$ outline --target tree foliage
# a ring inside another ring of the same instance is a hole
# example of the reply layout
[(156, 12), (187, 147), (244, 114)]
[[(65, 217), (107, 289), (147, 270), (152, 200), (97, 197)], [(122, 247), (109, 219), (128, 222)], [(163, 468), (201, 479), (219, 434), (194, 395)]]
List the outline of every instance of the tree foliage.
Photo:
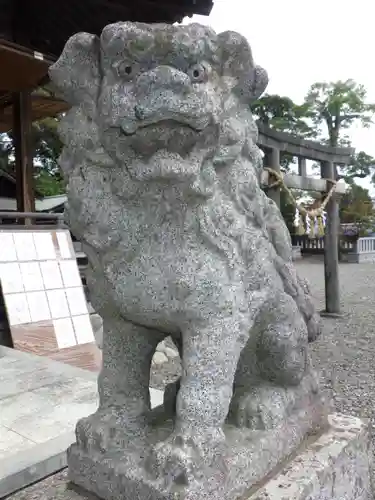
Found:
[(363, 233), (373, 225), (374, 212), (373, 205), (368, 189), (362, 187), (354, 183), (353, 183), (347, 191), (342, 197), (340, 205), (340, 219), (343, 224), (355, 224), (357, 227), (360, 233)]
[(297, 105), (290, 98), (266, 94), (252, 105), (252, 112), (259, 121), (265, 125), (280, 131), (296, 135), (305, 138), (314, 138), (317, 132), (308, 124), (309, 114), (309, 107), (307, 104)]
[(371, 176), (371, 182), (375, 185), (375, 158), (369, 155), (362, 151), (360, 151), (354, 155), (353, 155), (351, 163), (344, 168), (344, 172), (341, 176), (348, 184), (352, 184), (357, 177), (363, 179)]
[[(304, 104), (308, 107), (309, 116), (317, 133), (315, 137), (333, 147), (347, 147), (352, 146), (347, 132), (353, 125), (358, 124), (366, 128), (373, 124), (375, 109), (375, 104), (367, 102), (367, 92), (364, 86), (351, 79), (345, 81), (329, 82), (318, 82), (313, 84), (308, 91)], [(356, 178), (365, 178), (373, 172), (375, 167), (375, 159), (364, 152), (360, 151), (353, 155), (351, 163), (339, 171), (336, 166), (336, 179), (342, 178), (350, 183)]]
[[(62, 145), (57, 133), (58, 122), (58, 118), (46, 118), (32, 124), (31, 142), (34, 161), (34, 168), (33, 175), (36, 189), (41, 194), (45, 196), (55, 195), (64, 193), (64, 185), (58, 164), (58, 158), (62, 149)], [(0, 134), (0, 167), (10, 173), (14, 174), (15, 163), (14, 162), (14, 141), (12, 131), (11, 130), (8, 134)]]
[[(297, 135), (304, 138), (315, 138), (315, 131), (308, 123), (308, 106), (304, 104), (300, 105), (295, 104), (290, 98), (276, 95), (265, 94), (264, 96), (252, 104), (252, 111), (256, 119), (261, 123), (278, 131), (285, 132), (291, 134)], [(295, 160), (292, 155), (281, 151), (280, 157), (281, 169), (284, 171), (288, 171)]]
[(57, 128), (59, 123), (57, 118), (47, 118), (33, 124), (32, 142), (34, 151), (34, 172), (35, 184), (39, 192), (47, 196), (55, 195), (64, 193), (65, 188), (58, 162), (62, 147), (62, 144), (58, 136)]
[(345, 132), (358, 121), (363, 127), (369, 127), (373, 122), (373, 118), (375, 111), (375, 104), (367, 103), (367, 92), (364, 86), (355, 82), (351, 79), (345, 81), (329, 82), (318, 82), (313, 84), (308, 91), (304, 104), (308, 107), (309, 115), (316, 129), (322, 128), (322, 124), (326, 127), (327, 137), (325, 133), (323, 137), (330, 146), (336, 147), (341, 145), (348, 146), (348, 138)]
[(7, 135), (7, 134), (2, 133), (1, 135), (0, 133), (0, 168), (6, 171), (9, 171), (10, 167), (9, 168), (10, 158), (13, 150), (13, 146), (12, 142)]

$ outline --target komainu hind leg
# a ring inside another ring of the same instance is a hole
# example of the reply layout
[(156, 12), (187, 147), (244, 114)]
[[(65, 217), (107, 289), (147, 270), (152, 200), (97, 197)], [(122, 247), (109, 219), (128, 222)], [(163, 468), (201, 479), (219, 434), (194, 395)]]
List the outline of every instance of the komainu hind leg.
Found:
[(318, 387), (315, 375), (311, 369), (307, 353), (308, 337), (306, 324), (299, 311), (295, 301), (287, 294), (283, 293), (272, 298), (272, 303), (268, 303), (261, 313), (250, 336), (249, 342), (242, 354), (237, 371), (234, 386), (234, 393), (228, 418), (229, 422), (241, 427), (267, 430), (277, 426), (294, 412), (307, 406), (311, 400), (317, 397)]

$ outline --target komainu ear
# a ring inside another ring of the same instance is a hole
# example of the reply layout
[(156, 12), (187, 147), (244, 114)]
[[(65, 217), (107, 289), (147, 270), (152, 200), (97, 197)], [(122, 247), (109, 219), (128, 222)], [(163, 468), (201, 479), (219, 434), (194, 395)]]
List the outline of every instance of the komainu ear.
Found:
[(256, 65), (253, 70), (252, 74), (248, 81), (250, 98), (250, 102), (257, 100), (264, 92), (268, 85), (269, 80), (267, 71), (260, 66)]
[(93, 117), (95, 113), (100, 84), (100, 69), (99, 65), (100, 53), (100, 41), (97, 36), (87, 33), (78, 33), (70, 38), (67, 42), (59, 59), (49, 68), (49, 75), (52, 81), (68, 103), (73, 106), (81, 106), (88, 116)]
[(229, 31), (218, 34), (219, 43), (221, 47), (221, 52), (222, 64), (221, 68), (223, 76), (227, 76), (235, 78), (239, 82), (235, 85), (234, 90), (240, 97), (249, 102), (256, 101), (265, 90), (268, 84), (268, 76), (266, 70), (254, 64), (251, 48), (246, 38), (238, 33)]

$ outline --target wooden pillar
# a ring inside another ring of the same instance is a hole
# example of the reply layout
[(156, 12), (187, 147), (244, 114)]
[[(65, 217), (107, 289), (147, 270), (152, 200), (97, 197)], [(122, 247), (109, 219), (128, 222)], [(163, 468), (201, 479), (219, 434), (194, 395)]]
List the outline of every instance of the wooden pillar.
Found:
[[(272, 169), (280, 173), (280, 150), (273, 148), (271, 149), (267, 149), (265, 153), (264, 160), (264, 166)], [(267, 194), (277, 205), (280, 208), (281, 203), (280, 198), (280, 187), (267, 190)]]
[(298, 157), (298, 175), (303, 177), (307, 177), (307, 170), (306, 163), (306, 159), (301, 157)]
[[(31, 139), (31, 129), (32, 125), (31, 108), (31, 95), (29, 91), (24, 91), (13, 94), (13, 131), (15, 150), (15, 167), (17, 200), (17, 212), (35, 212), (35, 203), (33, 183), (33, 155)], [(30, 220), (26, 220), (24, 224), (30, 224)]]
[[(324, 242), (324, 262), (325, 284), (325, 297), (326, 307), (325, 312), (329, 314), (340, 314), (340, 299), (339, 276), (339, 257), (338, 253), (339, 233), (339, 205), (336, 197), (334, 194), (326, 206), (327, 218)], [(322, 178), (329, 179), (334, 179), (334, 166), (332, 162), (327, 161), (321, 163), (321, 170)]]

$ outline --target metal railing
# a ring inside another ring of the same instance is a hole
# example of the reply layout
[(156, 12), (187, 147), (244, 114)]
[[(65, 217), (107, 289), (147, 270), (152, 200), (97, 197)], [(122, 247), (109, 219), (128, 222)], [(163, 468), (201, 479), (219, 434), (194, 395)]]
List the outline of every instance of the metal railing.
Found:
[[(301, 252), (305, 254), (323, 254), (325, 245), (324, 241), (324, 237), (316, 238), (311, 238), (306, 235), (298, 236), (300, 235), (292, 235), (292, 240), (293, 246), (301, 248)], [(347, 241), (341, 238), (340, 245), (341, 251), (345, 252), (349, 252), (354, 250), (355, 246), (355, 242)]]

